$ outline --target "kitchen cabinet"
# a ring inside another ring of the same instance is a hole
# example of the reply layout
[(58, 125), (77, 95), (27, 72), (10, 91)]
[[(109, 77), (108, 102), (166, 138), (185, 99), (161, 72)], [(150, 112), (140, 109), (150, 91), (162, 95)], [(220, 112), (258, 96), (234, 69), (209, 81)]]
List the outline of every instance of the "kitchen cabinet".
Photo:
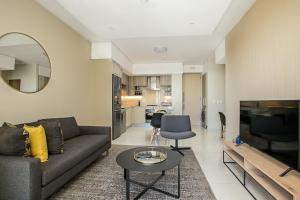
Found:
[(138, 95), (140, 94), (136, 94), (136, 91), (140, 91), (141, 92), (143, 87), (146, 87), (148, 85), (147, 82), (147, 77), (145, 76), (129, 76), (128, 83), (128, 92), (130, 96)]
[(128, 75), (127, 75), (124, 73), (122, 73), (122, 84), (127, 86), (128, 87), (129, 80), (128, 79)]
[(163, 75), (161, 76), (160, 77), (160, 86), (171, 86), (171, 75)]
[(145, 107), (133, 107), (132, 110), (132, 124), (141, 124), (145, 123)]
[(147, 85), (147, 77), (145, 76), (134, 76), (133, 79), (133, 86), (135, 86), (146, 87)]
[(133, 125), (136, 125), (145, 123), (145, 107), (141, 107), (135, 106), (137, 107), (131, 107), (125, 108), (126, 110), (126, 126), (127, 128)]
[(128, 78), (129, 79), (128, 75), (127, 75), (124, 73), (122, 73), (122, 80), (121, 78), (122, 84), (122, 96), (128, 96), (129, 94), (129, 82)]
[(134, 81), (134, 77), (133, 76), (129, 76), (128, 81), (128, 93), (130, 96), (134, 96), (135, 94)]
[(132, 110), (134, 109), (130, 108), (126, 108), (126, 126), (127, 128), (131, 126), (132, 124)]

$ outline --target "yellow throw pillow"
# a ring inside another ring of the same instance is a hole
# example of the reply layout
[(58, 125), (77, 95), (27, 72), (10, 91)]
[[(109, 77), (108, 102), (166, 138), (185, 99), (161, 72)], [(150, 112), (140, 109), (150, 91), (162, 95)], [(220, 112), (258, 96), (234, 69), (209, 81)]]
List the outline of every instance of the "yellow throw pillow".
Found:
[(48, 161), (48, 153), (46, 137), (45, 131), (43, 127), (43, 126), (34, 127), (26, 125), (24, 125), (24, 129), (29, 135), (30, 144), (31, 150), (31, 155), (36, 158), (38, 158), (42, 161), (40, 162), (44, 162)]

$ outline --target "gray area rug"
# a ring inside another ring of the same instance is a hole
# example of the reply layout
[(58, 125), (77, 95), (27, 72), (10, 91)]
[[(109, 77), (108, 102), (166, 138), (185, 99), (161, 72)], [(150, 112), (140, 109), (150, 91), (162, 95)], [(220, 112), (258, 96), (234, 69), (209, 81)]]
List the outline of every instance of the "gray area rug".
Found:
[[(116, 164), (116, 156), (121, 152), (135, 146), (129, 146), (113, 145), (110, 151), (110, 155), (106, 157), (101, 158), (96, 161), (85, 170), (66, 185), (49, 199), (54, 200), (120, 200), (125, 199), (125, 181), (123, 178), (123, 169)], [(185, 155), (182, 159), (181, 168), (181, 199), (188, 200), (214, 200), (215, 198), (209, 186), (205, 176), (200, 167), (192, 150), (185, 151)], [(154, 186), (172, 193), (176, 194), (177, 190), (177, 168), (167, 171), (165, 176), (157, 183)], [(130, 176), (133, 179), (141, 182), (148, 183), (155, 179), (160, 174), (147, 174), (136, 172), (131, 172)], [(155, 199), (164, 200), (175, 199), (152, 190), (148, 190), (140, 199), (152, 200)], [(131, 184), (131, 200), (144, 188)]]

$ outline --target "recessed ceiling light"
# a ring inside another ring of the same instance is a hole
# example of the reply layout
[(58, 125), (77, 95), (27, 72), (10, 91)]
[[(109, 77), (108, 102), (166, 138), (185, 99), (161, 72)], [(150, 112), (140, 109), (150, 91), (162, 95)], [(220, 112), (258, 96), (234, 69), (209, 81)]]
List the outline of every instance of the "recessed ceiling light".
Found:
[(189, 25), (195, 25), (197, 23), (195, 21), (191, 21), (190, 20)]
[(165, 53), (169, 50), (168, 49), (167, 47), (154, 47), (153, 50), (154, 52), (160, 54)]

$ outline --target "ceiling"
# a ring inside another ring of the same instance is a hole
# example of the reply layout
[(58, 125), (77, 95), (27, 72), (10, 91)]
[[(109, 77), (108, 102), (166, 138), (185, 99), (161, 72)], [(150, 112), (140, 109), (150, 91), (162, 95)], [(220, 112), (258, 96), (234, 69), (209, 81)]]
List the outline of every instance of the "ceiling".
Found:
[[(227, 34), (253, 4), (256, 0), (84, 0), (36, 0), (43, 6), (89, 40), (93, 42), (106, 42), (111, 41), (134, 63), (176, 62), (193, 63), (202, 63), (224, 38)], [(156, 47), (167, 47), (168, 51), (162, 54), (157, 54), (152, 50)]]
[(48, 57), (46, 53), (42, 47), (35, 40), (31, 38), (26, 35), (17, 33), (12, 33), (5, 35), (0, 38), (0, 55), (11, 57), (16, 59), (16, 64), (37, 64), (44, 67), (50, 67), (50, 62)]
[[(150, 63), (181, 62), (187, 64), (198, 64), (202, 62), (202, 58), (205, 58), (209, 56), (209, 53), (217, 43), (213, 42), (210, 37), (200, 36), (195, 36), (183, 37), (178, 36), (176, 37), (164, 37), (140, 38), (124, 39), (114, 40), (114, 42), (133, 62), (138, 64), (145, 63)], [(154, 46), (164, 46), (168, 48), (168, 51), (165, 53), (158, 54), (153, 51)]]
[(40, 44), (24, 44), (22, 45), (4, 46), (0, 46), (0, 55), (11, 57), (16, 59), (16, 64), (37, 64), (43, 67), (47, 67), (48, 68), (50, 67), (50, 63), (48, 57), (44, 51), (39, 45)]

